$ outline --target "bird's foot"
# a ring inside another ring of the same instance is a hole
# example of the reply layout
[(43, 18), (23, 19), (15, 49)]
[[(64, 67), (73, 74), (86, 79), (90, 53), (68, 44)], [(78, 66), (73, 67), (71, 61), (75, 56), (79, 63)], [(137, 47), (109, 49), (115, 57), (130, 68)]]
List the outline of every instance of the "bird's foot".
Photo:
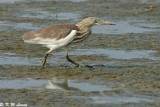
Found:
[(94, 68), (94, 67), (89, 65), (85, 65), (85, 67), (90, 68)]
[(84, 65), (84, 66), (79, 64), (75, 66), (78, 68), (84, 67), (91, 68), (95, 68), (92, 66), (88, 65)]

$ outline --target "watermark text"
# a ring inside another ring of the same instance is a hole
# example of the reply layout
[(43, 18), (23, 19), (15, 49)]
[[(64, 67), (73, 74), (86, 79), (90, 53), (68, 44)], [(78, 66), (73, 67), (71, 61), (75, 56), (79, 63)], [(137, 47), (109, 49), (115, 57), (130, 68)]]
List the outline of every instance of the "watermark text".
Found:
[(7, 103), (9, 102), (4, 103), (0, 102), (0, 107), (27, 107), (27, 104), (26, 104), (22, 103), (24, 104), (20, 103)]

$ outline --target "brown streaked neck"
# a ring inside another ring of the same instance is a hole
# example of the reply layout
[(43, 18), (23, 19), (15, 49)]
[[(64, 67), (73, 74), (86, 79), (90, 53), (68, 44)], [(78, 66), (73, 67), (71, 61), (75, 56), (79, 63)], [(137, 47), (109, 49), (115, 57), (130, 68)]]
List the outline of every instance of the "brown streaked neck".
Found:
[(80, 30), (80, 31), (84, 33), (92, 31), (91, 30), (91, 26), (93, 25), (88, 25), (88, 24), (82, 21), (76, 24), (76, 25)]

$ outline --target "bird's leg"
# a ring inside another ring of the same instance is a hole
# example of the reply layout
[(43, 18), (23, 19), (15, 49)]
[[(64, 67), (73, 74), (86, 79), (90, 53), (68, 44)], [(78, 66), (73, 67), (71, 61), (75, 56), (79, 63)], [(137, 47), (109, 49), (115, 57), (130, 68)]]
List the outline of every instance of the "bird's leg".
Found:
[[(77, 66), (75, 67), (81, 67), (81, 65), (75, 62), (69, 58), (68, 53), (68, 46), (67, 46), (63, 49), (65, 49), (66, 55), (66, 59), (73, 64)], [(85, 67), (92, 68), (94, 67), (87, 65), (85, 65), (85, 66)]]
[(42, 66), (44, 67), (48, 56), (49, 54), (50, 53), (46, 53), (42, 62), (44, 64)]
[(68, 55), (68, 46), (67, 46), (63, 49), (65, 49), (66, 55), (66, 59), (71, 63), (75, 65), (77, 66), (75, 67), (80, 67), (80, 64), (77, 63), (70, 59)]
[(93, 68), (93, 66), (88, 65), (84, 65), (86, 66), (84, 67)]
[(50, 52), (54, 50), (55, 48), (56, 47), (51, 47), (49, 51), (46, 53), (42, 62), (43, 65), (42, 66), (44, 67), (46, 63), (47, 58)]
[(79, 67), (80, 65), (69, 58), (68, 54), (67, 53), (66, 58), (67, 60), (73, 64), (77, 66), (75, 67)]

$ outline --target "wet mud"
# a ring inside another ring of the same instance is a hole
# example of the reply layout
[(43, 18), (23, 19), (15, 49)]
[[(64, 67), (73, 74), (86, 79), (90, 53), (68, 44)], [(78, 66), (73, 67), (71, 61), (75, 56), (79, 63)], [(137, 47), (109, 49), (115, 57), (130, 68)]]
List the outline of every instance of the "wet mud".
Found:
[[(47, 1), (39, 0), (11, 0), (1, 0), (0, 3), (0, 104), (10, 103), (16, 103), (27, 104), (27, 107), (144, 107), (160, 107), (160, 34), (160, 4), (159, 0), (138, 0), (134, 1), (121, 0), (117, 1), (103, 0), (45, 0)], [(42, 69), (41, 62), (45, 53), (48, 49), (39, 45), (32, 45), (24, 43), (21, 37), (26, 32), (40, 28), (57, 24), (75, 23), (89, 16), (93, 16), (105, 21), (107, 21), (117, 24), (114, 26), (94, 26), (92, 29), (92, 33), (88, 39), (80, 44), (71, 45), (69, 54), (72, 59), (84, 66), (77, 68), (65, 59), (64, 49), (55, 50), (48, 58), (46, 67)], [(85, 65), (92, 66), (89, 68), (85, 66)]]

